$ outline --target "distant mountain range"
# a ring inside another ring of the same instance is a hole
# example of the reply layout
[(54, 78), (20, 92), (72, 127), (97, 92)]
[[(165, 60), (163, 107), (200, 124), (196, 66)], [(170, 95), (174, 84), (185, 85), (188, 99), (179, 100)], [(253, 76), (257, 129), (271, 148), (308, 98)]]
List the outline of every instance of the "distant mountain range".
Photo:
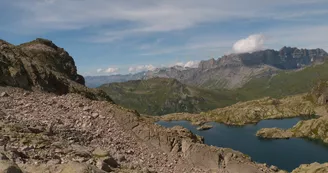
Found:
[(236, 89), (229, 90), (223, 89), (207, 89), (183, 84), (175, 79), (163, 78), (153, 78), (145, 80), (140, 80), (118, 83), (104, 84), (99, 88), (103, 90), (117, 103), (131, 109), (136, 109), (138, 112), (150, 115), (160, 115), (177, 112), (186, 112), (197, 113), (233, 104), (242, 101), (246, 101), (266, 97), (281, 98), (287, 96), (303, 93), (307, 92), (320, 81), (328, 81), (328, 61), (323, 63), (306, 67), (300, 70), (284, 71), (282, 70), (273, 76), (265, 76), (252, 79), (241, 87)]
[(301, 49), (289, 47), (283, 47), (278, 51), (269, 49), (252, 53), (234, 54), (226, 55), (216, 60), (212, 59), (200, 62), (198, 68), (185, 68), (177, 66), (165, 68), (160, 68), (153, 71), (147, 71), (134, 74), (103, 76), (89, 76), (85, 77), (86, 85), (90, 87), (96, 87), (106, 83), (121, 82), (125, 82), (131, 80), (143, 80), (156, 77), (165, 78), (171, 78), (176, 79), (182, 83), (203, 88), (214, 89), (235, 89), (243, 86), (253, 78), (269, 77), (281, 71), (301, 69), (302, 68), (314, 64), (321, 63), (328, 57), (328, 53), (321, 49)]

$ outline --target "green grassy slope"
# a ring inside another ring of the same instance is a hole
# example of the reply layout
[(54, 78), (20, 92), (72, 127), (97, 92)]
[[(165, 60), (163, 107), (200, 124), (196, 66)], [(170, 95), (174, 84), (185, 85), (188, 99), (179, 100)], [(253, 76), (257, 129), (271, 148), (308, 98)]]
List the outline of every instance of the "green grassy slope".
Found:
[(204, 111), (233, 104), (236, 97), (228, 91), (213, 91), (187, 86), (174, 79), (160, 78), (153, 78), (147, 80), (127, 81), (129, 82), (119, 83), (105, 84), (99, 87), (110, 95), (115, 102), (130, 109), (135, 109), (142, 113), (153, 115), (161, 115), (176, 112), (197, 112)]
[(268, 96), (276, 98), (308, 92), (316, 85), (318, 81), (323, 80), (325, 81), (328, 80), (328, 61), (323, 64), (311, 66), (301, 70), (295, 71), (286, 72), (281, 72), (274, 76), (269, 78), (268, 77), (264, 78), (253, 79), (242, 87), (236, 90), (237, 93), (242, 96), (241, 100), (249, 100), (263, 97)]
[(289, 71), (281, 72), (272, 77), (255, 78), (250, 81), (241, 88), (234, 90), (212, 90), (193, 87), (183, 84), (174, 79), (160, 78), (156, 78), (145, 80), (132, 81), (121, 83), (115, 83), (102, 85), (100, 88), (104, 90), (115, 102), (125, 107), (139, 111), (141, 113), (152, 115), (160, 115), (177, 112), (185, 112), (196, 113), (226, 106), (231, 105), (240, 101), (246, 101), (260, 98), (268, 96), (275, 98), (281, 98), (286, 96), (309, 92), (320, 80), (328, 81), (328, 62), (323, 64), (311, 66), (301, 70), (295, 71)]

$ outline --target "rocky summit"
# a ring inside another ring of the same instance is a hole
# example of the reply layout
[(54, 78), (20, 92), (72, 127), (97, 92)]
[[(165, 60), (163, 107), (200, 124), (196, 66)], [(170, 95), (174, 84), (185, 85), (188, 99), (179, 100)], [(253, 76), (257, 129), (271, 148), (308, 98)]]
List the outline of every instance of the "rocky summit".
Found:
[(131, 172), (147, 173), (152, 172), (189, 172), (201, 173), (208, 172), (231, 173), (267, 173), (280, 171), (277, 167), (253, 162), (250, 157), (232, 149), (209, 146), (205, 145), (202, 137), (195, 135), (188, 130), (182, 127), (165, 128), (153, 123), (153, 119), (145, 116), (140, 116), (138, 112), (126, 109), (113, 103), (108, 96), (99, 90), (86, 88), (83, 84), (83, 78), (77, 74), (73, 59), (63, 49), (56, 46), (50, 40), (38, 39), (32, 42), (16, 46), (1, 40), (0, 51), (1, 55), (0, 118), (0, 173), (80, 173)]
[(37, 89), (58, 94), (65, 94), (71, 92), (78, 93), (90, 98), (95, 99), (111, 101), (111, 99), (103, 92), (99, 90), (90, 89), (84, 86), (85, 82), (83, 76), (79, 75), (73, 59), (64, 49), (57, 46), (49, 40), (43, 39), (36, 39), (36, 40), (16, 46), (0, 39), (0, 85), (7, 86), (20, 87), (29, 90)]

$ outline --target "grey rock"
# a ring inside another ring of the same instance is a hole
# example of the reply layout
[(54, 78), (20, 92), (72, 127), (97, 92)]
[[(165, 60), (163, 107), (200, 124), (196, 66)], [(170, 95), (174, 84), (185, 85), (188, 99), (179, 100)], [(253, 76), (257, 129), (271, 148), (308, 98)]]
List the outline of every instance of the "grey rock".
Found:
[(97, 167), (102, 170), (107, 172), (111, 172), (112, 170), (108, 164), (101, 160), (98, 160), (96, 164)]
[(4, 92), (3, 91), (0, 95), (0, 97), (8, 97), (10, 95), (8, 93)]
[(98, 157), (105, 157), (109, 156), (109, 152), (102, 149), (98, 147), (98, 148), (95, 149), (92, 153), (93, 156)]
[(120, 155), (117, 156), (117, 158), (119, 162), (123, 162), (127, 160), (126, 159), (125, 156), (120, 154)]
[(94, 118), (97, 118), (99, 115), (99, 113), (92, 113), (92, 115), (90, 115)]
[(91, 155), (91, 154), (88, 149), (88, 148), (85, 147), (80, 145), (71, 145), (72, 149), (73, 149), (74, 153), (76, 156), (85, 157), (90, 157)]
[(99, 160), (107, 164), (111, 167), (116, 168), (120, 165), (118, 163), (113, 157), (107, 156), (109, 157), (100, 158)]
[(279, 170), (277, 166), (271, 165), (270, 168), (272, 171), (278, 172)]
[(54, 160), (50, 160), (46, 163), (49, 165), (54, 165), (61, 164), (61, 160), (59, 159), (52, 159)]

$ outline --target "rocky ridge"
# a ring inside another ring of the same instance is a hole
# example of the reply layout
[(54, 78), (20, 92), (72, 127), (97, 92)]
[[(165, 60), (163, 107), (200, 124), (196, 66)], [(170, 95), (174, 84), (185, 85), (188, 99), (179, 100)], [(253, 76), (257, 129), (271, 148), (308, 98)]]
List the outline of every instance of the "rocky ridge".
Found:
[(249, 101), (245, 102), (241, 102), (233, 105), (198, 114), (178, 113), (170, 114), (160, 117), (155, 118), (166, 121), (179, 120), (187, 120), (193, 122), (216, 122), (223, 123), (229, 125), (240, 125), (251, 124), (256, 123), (262, 120), (269, 119), (285, 118), (292, 117), (296, 117), (301, 115), (306, 116), (310, 116), (315, 114), (316, 108), (315, 104), (310, 101), (306, 100), (306, 95), (296, 95), (298, 96), (293, 96), (282, 99), (275, 99), (267, 97), (262, 99)]

